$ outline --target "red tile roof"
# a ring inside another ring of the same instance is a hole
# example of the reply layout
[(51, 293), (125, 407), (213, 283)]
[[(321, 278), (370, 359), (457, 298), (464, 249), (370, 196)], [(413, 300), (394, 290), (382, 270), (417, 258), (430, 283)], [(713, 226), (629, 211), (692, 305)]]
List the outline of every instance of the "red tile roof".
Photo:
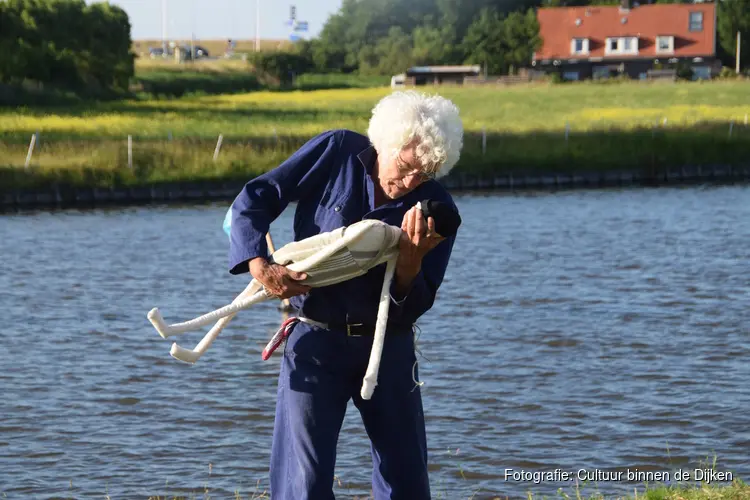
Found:
[[(715, 3), (701, 4), (657, 4), (641, 5), (625, 11), (618, 6), (565, 7), (539, 8), (537, 13), (542, 41), (542, 48), (534, 54), (534, 60), (563, 59), (586, 59), (593, 57), (624, 59), (628, 58), (707, 57), (715, 55)], [(638, 55), (605, 55), (605, 47), (607, 37), (638, 36)], [(665, 55), (656, 51), (656, 36), (674, 36), (674, 54)], [(590, 50), (588, 55), (571, 55), (571, 40), (575, 38), (589, 38)], [(703, 31), (689, 31), (690, 12), (703, 12)]]

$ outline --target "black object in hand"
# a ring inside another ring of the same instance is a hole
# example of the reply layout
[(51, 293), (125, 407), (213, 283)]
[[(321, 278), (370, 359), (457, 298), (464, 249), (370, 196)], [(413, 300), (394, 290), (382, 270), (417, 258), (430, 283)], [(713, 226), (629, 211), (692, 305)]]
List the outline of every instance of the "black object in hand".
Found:
[(457, 211), (453, 206), (446, 203), (428, 199), (420, 202), (425, 219), (433, 217), (435, 224), (435, 231), (440, 235), (444, 237), (450, 237), (455, 235), (462, 221), (460, 216)]

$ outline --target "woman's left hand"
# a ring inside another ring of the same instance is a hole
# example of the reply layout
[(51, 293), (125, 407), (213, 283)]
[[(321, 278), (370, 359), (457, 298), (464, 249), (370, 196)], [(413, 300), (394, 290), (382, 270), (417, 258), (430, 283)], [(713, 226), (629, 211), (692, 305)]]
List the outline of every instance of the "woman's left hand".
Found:
[(399, 247), (399, 256), (397, 262), (397, 274), (404, 278), (413, 278), (419, 273), (423, 257), (445, 239), (436, 233), (434, 220), (431, 216), (425, 223), (423, 212), (416, 207), (412, 207), (404, 216), (401, 227), (402, 231)]

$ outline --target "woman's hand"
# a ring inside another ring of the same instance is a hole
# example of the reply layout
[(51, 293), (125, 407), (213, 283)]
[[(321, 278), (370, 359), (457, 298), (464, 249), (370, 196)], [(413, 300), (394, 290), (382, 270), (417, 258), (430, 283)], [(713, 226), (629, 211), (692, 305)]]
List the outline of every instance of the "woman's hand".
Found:
[(401, 227), (402, 233), (399, 245), (399, 256), (397, 260), (396, 271), (397, 287), (406, 289), (420, 271), (423, 257), (445, 239), (436, 233), (434, 227), (434, 220), (431, 216), (425, 223), (423, 212), (416, 207), (412, 207), (404, 216)]
[(312, 288), (304, 285), (299, 281), (307, 278), (307, 274), (303, 272), (298, 272), (292, 271), (282, 265), (268, 263), (265, 258), (260, 257), (251, 260), (249, 264), (249, 269), (252, 276), (264, 285), (267, 292), (272, 295), (281, 299), (286, 299), (291, 297), (309, 292)]

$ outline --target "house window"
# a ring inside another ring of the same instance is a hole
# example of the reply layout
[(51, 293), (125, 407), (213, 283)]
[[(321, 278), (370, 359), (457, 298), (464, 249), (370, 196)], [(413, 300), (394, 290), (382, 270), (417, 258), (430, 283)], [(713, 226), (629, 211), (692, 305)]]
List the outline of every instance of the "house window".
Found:
[(689, 20), (689, 31), (694, 32), (698, 32), (703, 30), (703, 12), (691, 12)]
[(638, 54), (638, 37), (619, 37), (617, 38), (608, 38), (606, 42), (605, 51), (606, 55), (634, 55)]
[(693, 80), (701, 79), (705, 79), (707, 80), (711, 79), (711, 68), (708, 66), (695, 66), (692, 68), (693, 72)]
[(576, 38), (571, 41), (571, 54), (576, 55), (584, 54), (588, 54), (589, 50), (589, 40), (584, 38)]
[(592, 69), (592, 77), (597, 80), (602, 79), (608, 79), (610, 76), (610, 70), (609, 66), (594, 66)]
[(564, 71), (563, 74), (563, 79), (567, 81), (575, 81), (579, 80), (579, 72), (577, 71)]
[(674, 36), (657, 36), (656, 41), (656, 53), (673, 53), (674, 49)]

